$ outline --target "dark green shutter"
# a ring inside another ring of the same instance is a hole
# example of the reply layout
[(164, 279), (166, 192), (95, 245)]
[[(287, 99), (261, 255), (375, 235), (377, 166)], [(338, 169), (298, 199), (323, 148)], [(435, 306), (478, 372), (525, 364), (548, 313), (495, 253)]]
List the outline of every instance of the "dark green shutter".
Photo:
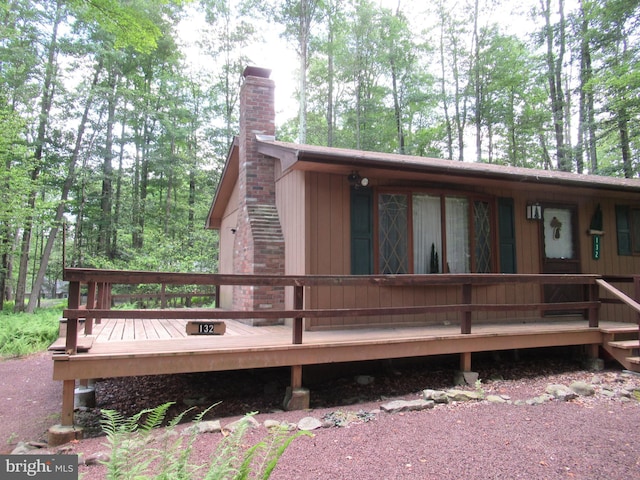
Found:
[(515, 230), (514, 202), (512, 198), (498, 198), (498, 226), (500, 261), (500, 273), (517, 273), (516, 245)]
[(351, 188), (351, 270), (353, 275), (367, 275), (373, 273), (373, 222), (372, 193), (371, 189), (363, 188)]
[(615, 209), (616, 215), (617, 244), (618, 250), (618, 255), (625, 256), (633, 255), (632, 254), (630, 220), (630, 208), (627, 206), (616, 205)]

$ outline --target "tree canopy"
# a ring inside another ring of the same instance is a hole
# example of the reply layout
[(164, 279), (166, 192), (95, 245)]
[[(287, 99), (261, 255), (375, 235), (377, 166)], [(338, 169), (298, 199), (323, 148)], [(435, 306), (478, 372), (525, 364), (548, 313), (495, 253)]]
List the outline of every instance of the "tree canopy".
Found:
[[(595, 174), (637, 177), (640, 169), (640, 7), (635, 0), (530, 0), (514, 8), (511, 2), (491, 0), (436, 1), (306, 0), (260, 3), (253, 0), (0, 0), (0, 196), (0, 301), (15, 299), (17, 309), (33, 309), (42, 288), (53, 289), (64, 265), (214, 272), (217, 268), (217, 235), (202, 229), (227, 151), (238, 128), (238, 95), (240, 72), (249, 64), (290, 71), (290, 100), (296, 107), (277, 124), (279, 139), (324, 145)], [(264, 51), (291, 52), (299, 59), (294, 65), (264, 65)]]

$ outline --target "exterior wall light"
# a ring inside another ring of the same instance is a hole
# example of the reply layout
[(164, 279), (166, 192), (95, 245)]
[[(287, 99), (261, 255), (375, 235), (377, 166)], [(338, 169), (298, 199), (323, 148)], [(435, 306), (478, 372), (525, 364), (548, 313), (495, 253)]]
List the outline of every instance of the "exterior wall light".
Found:
[(528, 204), (526, 207), (526, 218), (529, 220), (542, 220), (542, 208), (540, 204), (536, 202), (535, 204)]
[(366, 177), (361, 177), (359, 173), (355, 171), (352, 172), (352, 173), (348, 175), (348, 178), (349, 184), (355, 188), (363, 187), (367, 187), (369, 183), (369, 179)]

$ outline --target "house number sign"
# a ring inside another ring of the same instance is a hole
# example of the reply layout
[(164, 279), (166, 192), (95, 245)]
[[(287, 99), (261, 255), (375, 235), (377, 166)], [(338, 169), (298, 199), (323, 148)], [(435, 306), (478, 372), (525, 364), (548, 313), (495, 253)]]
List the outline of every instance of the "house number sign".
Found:
[(186, 333), (189, 335), (224, 335), (226, 328), (226, 324), (222, 321), (189, 321), (186, 326)]
[(596, 234), (592, 234), (592, 258), (597, 261), (600, 257), (601, 247), (601, 235)]
[(600, 257), (601, 249), (601, 238), (604, 233), (603, 228), (603, 218), (602, 211), (599, 204), (598, 205), (591, 219), (590, 228), (588, 232), (592, 238), (592, 258), (597, 261)]

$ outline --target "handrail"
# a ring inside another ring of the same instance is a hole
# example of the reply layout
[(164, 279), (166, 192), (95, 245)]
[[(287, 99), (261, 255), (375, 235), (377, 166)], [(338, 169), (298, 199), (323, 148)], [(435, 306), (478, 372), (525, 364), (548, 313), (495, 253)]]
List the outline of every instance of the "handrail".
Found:
[(595, 279), (596, 283), (603, 288), (612, 294), (624, 303), (640, 314), (640, 303), (639, 303), (627, 295), (616, 288), (606, 281), (602, 279)]
[[(597, 327), (600, 303), (597, 293), (597, 283), (602, 277), (598, 275), (558, 274), (451, 274), (416, 275), (375, 275), (359, 276), (337, 275), (246, 275), (125, 271), (71, 268), (64, 271), (64, 279), (70, 282), (69, 295), (69, 308), (64, 311), (67, 323), (66, 353), (70, 355), (77, 353), (78, 319), (86, 318), (85, 333), (91, 333), (93, 319), (111, 318), (182, 319), (249, 319), (254, 318), (271, 319), (288, 318), (293, 319), (292, 344), (302, 344), (303, 318), (351, 317), (381, 315), (404, 315), (428, 313), (455, 312), (461, 314), (460, 329), (462, 334), (471, 334), (472, 312), (539, 311), (588, 311), (589, 327)], [(110, 310), (111, 284), (137, 284), (141, 283), (171, 285), (214, 285), (218, 291), (220, 285), (267, 286), (293, 287), (294, 309), (238, 311), (203, 309), (172, 309)], [(461, 287), (460, 302), (452, 304), (351, 308), (304, 309), (305, 288), (322, 287), (368, 286), (393, 287)], [(531, 283), (540, 285), (555, 284), (567, 284), (584, 285), (588, 298), (584, 301), (556, 303), (504, 303), (496, 304), (472, 302), (472, 289), (493, 285)], [(89, 284), (86, 306), (80, 305), (80, 284)]]
[(121, 284), (160, 283), (176, 285), (224, 285), (247, 286), (351, 286), (366, 285), (389, 286), (399, 286), (460, 285), (464, 284), (481, 285), (492, 285), (504, 283), (573, 284), (591, 284), (601, 275), (593, 274), (433, 274), (425, 275), (413, 274), (389, 275), (290, 275), (236, 274), (220, 274), (106, 270), (75, 268), (66, 268), (63, 275), (64, 280), (72, 282), (76, 281), (84, 283), (93, 282), (100, 282)]

